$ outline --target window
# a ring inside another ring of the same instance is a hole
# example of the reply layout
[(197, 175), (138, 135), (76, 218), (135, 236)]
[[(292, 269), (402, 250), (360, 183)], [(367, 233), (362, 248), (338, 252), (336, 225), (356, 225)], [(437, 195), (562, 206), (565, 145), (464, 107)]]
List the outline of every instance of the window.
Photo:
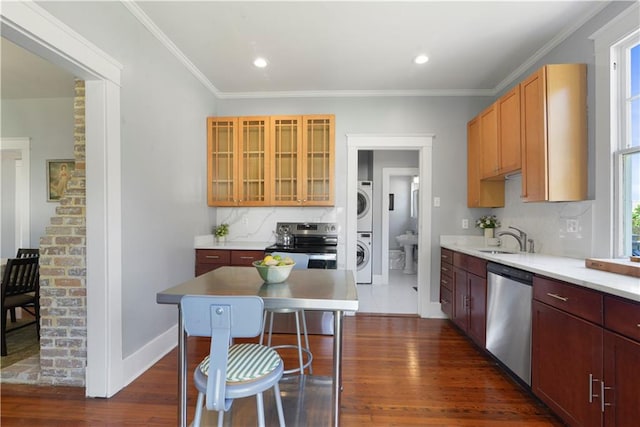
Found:
[(618, 227), (616, 227), (616, 255), (622, 257), (633, 255), (640, 255), (640, 36), (640, 31), (637, 31), (623, 41), (613, 46), (612, 53), (614, 76), (613, 94), (615, 101), (612, 128), (614, 132), (614, 152), (616, 181), (616, 215)]

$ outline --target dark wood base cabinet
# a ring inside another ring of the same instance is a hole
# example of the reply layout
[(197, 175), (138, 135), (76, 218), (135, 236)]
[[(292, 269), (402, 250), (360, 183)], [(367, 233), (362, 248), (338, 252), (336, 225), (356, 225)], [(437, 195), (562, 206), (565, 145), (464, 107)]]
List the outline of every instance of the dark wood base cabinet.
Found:
[(260, 260), (264, 257), (264, 251), (256, 250), (232, 250), (210, 249), (196, 249), (195, 274), (196, 277), (203, 274), (223, 266), (251, 266), (253, 261)]
[(611, 296), (555, 280), (535, 276), (534, 281), (532, 356), (532, 391), (570, 426), (608, 426), (623, 427), (640, 425), (640, 303)]
[[(532, 391), (558, 415), (570, 425), (579, 426), (600, 426), (601, 412), (598, 399), (589, 398), (589, 378), (602, 379), (603, 341), (601, 328), (572, 315), (537, 301), (533, 301), (533, 330), (538, 332), (533, 334), (532, 349)], [(593, 389), (597, 388), (598, 384), (592, 383)]]
[(486, 294), (487, 290), (486, 275), (486, 260), (442, 248), (441, 256), (441, 276), (440, 301), (443, 312), (479, 346), (484, 349), (486, 338)]

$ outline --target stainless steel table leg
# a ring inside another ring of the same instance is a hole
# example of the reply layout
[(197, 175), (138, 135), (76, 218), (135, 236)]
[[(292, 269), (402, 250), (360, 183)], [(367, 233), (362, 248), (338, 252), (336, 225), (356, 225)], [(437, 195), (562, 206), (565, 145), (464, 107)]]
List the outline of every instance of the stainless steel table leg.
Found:
[(187, 384), (187, 364), (186, 355), (187, 345), (180, 305), (178, 305), (178, 331), (179, 335), (178, 346), (178, 396), (179, 400), (178, 405), (178, 419), (180, 427), (187, 427), (187, 406), (186, 402), (187, 398), (187, 394), (186, 390)]
[(342, 377), (341, 369), (342, 347), (342, 324), (343, 312), (337, 309), (334, 313), (334, 337), (333, 360), (333, 371), (332, 404), (332, 417), (334, 426), (339, 426), (339, 421), (341, 401)]

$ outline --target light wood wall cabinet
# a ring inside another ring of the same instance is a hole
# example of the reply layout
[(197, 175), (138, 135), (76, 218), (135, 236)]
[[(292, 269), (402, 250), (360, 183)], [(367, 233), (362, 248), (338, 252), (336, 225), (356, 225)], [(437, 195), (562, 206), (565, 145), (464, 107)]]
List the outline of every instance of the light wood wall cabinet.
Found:
[(467, 168), (467, 199), (468, 207), (503, 207), (505, 203), (505, 185), (504, 180), (481, 180), (480, 172), (481, 134), (481, 124), (480, 117), (476, 117), (468, 123), (467, 128), (468, 147)]
[(210, 206), (332, 206), (334, 202), (334, 140), (334, 115), (310, 115), (303, 116), (227, 117), (220, 118), (214, 117), (208, 118), (208, 202)]
[(489, 179), (502, 180), (507, 174), (519, 171), (521, 167), (520, 106), (520, 88), (518, 84), (479, 115), (481, 132), (481, 179)]
[(575, 201), (587, 199), (587, 129), (586, 64), (555, 64), (544, 66), (527, 78), (521, 84), (522, 183), (522, 197), (525, 202), (548, 201)]
[(275, 116), (271, 118), (271, 131), (273, 138), (272, 154), (271, 159), (272, 163), (273, 183), (271, 195), (272, 204), (282, 206), (334, 206), (334, 174), (335, 152), (334, 115), (310, 115), (308, 116)]
[(482, 179), (495, 177), (498, 173), (499, 165), (498, 120), (496, 104), (495, 103), (479, 114), (480, 122), (480, 130), (481, 150), (480, 154), (481, 164), (481, 177)]
[(498, 121), (498, 167), (497, 174), (501, 176), (521, 170), (521, 131), (520, 108), (520, 85), (517, 85), (498, 100), (496, 105)]
[(269, 124), (269, 117), (240, 117), (236, 118), (208, 118), (208, 205), (213, 206), (267, 206), (270, 201), (269, 195), (270, 163), (267, 157), (270, 151)]

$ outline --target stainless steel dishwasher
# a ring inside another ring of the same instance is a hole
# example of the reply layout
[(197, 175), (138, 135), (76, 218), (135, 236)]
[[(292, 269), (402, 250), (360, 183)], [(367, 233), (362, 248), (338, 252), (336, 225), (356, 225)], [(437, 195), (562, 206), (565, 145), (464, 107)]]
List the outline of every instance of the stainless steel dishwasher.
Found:
[(531, 383), (531, 346), (532, 302), (532, 273), (499, 264), (489, 262), (487, 266), (488, 278), (487, 301), (486, 349), (510, 370), (529, 386)]

